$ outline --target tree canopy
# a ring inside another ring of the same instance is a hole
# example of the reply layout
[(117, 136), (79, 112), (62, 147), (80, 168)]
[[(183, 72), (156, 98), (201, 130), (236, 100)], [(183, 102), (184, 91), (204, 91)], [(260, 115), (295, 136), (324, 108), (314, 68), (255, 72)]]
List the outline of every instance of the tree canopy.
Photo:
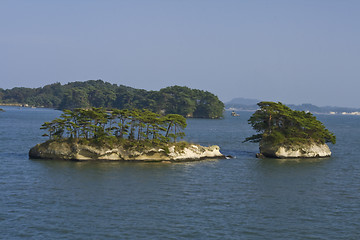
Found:
[(0, 88), (0, 103), (11, 103), (26, 104), (37, 107), (44, 107), (60, 109), (68, 109), (97, 107), (125, 109), (148, 109), (159, 114), (179, 114), (185, 117), (208, 118), (219, 118), (223, 116), (224, 104), (213, 94), (209, 92), (201, 90), (178, 86), (167, 87), (157, 91), (148, 91), (141, 89), (137, 89), (121, 85), (112, 84), (101, 80), (91, 80), (83, 82), (73, 82), (63, 85), (56, 83), (37, 88), (29, 88), (19, 87), (5, 90)]
[(156, 143), (176, 142), (177, 139), (185, 136), (183, 129), (187, 127), (186, 120), (183, 116), (175, 114), (170, 114), (163, 116), (147, 110), (143, 110), (135, 109), (131, 110), (125, 109), (120, 110), (118, 109), (105, 110), (104, 108), (93, 108), (87, 109), (77, 108), (73, 110), (64, 110), (62, 115), (58, 118), (50, 122), (45, 122), (41, 128), (47, 131), (43, 136), (47, 136), (51, 139), (62, 139), (66, 138), (77, 139), (109, 140), (114, 139), (127, 139), (131, 141), (140, 141), (144, 140)]
[(317, 120), (315, 116), (309, 112), (299, 111), (293, 110), (279, 102), (280, 103), (270, 102), (261, 102), (257, 105), (261, 108), (253, 114), (248, 121), (257, 133), (254, 135), (245, 139), (245, 141), (258, 142), (262, 141), (283, 144), (292, 144), (312, 142), (321, 143), (330, 142), (334, 144), (336, 143), (336, 136), (328, 130), (321, 122)]

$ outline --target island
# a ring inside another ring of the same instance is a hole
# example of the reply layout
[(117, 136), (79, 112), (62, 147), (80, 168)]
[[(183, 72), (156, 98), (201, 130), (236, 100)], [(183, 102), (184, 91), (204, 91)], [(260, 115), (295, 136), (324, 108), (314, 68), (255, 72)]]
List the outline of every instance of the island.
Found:
[(185, 86), (172, 86), (163, 88), (158, 91), (149, 91), (142, 89), (138, 89), (122, 85), (113, 84), (99, 80), (89, 80), (82, 82), (78, 81), (65, 84), (55, 83), (47, 85), (43, 87), (35, 88), (16, 87), (12, 89), (0, 89), (0, 104), (22, 106), (52, 108), (62, 110), (69, 109), (98, 107), (122, 109), (148, 109), (159, 114), (178, 114), (188, 118), (206, 118), (215, 119), (223, 117), (224, 105), (217, 96), (207, 91), (196, 89), (192, 89)]
[(247, 138), (243, 141), (258, 142), (260, 151), (257, 157), (282, 158), (306, 158), (327, 157), (331, 157), (331, 151), (326, 143), (336, 144), (336, 136), (327, 129), (325, 127), (314, 115), (309, 112), (299, 111), (293, 110), (281, 103), (269, 102), (261, 102), (257, 104), (261, 108), (253, 114), (248, 121), (257, 133)]
[(50, 138), (45, 142), (38, 144), (29, 150), (29, 158), (72, 160), (81, 161), (88, 160), (133, 161), (183, 161), (198, 160), (210, 158), (224, 158), (224, 155), (220, 153), (220, 148), (216, 145), (207, 147), (182, 141), (178, 142), (178, 138), (183, 138), (186, 125), (186, 118), (177, 114), (168, 114), (163, 116), (148, 110), (130, 109), (117, 109), (91, 108), (89, 109), (77, 108), (73, 110), (64, 110), (62, 115), (58, 118), (50, 122), (45, 122), (40, 129), (48, 131), (43, 136)]

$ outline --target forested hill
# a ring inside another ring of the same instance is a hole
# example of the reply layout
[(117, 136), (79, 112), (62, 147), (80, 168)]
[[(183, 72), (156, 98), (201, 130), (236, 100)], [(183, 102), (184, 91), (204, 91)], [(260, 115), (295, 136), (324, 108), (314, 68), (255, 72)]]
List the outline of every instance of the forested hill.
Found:
[(0, 89), (0, 103), (11, 104), (9, 103), (26, 104), (31, 106), (61, 109), (67, 109), (97, 107), (113, 108), (124, 109), (124, 108), (131, 109), (136, 108), (141, 109), (145, 108), (157, 113), (168, 114), (179, 114), (186, 117), (205, 118), (218, 118), (223, 116), (224, 104), (213, 94), (206, 91), (177, 86), (167, 87), (157, 91), (149, 91), (141, 89), (137, 89), (121, 85), (112, 84), (101, 80), (90, 80), (83, 82), (73, 82), (63, 85), (56, 83), (37, 88), (30, 88), (18, 87), (11, 89)]

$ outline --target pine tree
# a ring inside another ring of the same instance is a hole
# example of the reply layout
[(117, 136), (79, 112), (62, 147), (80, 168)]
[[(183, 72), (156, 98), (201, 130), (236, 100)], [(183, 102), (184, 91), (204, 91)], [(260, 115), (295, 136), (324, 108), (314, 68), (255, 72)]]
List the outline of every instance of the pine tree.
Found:
[(307, 113), (303, 111), (297, 111), (293, 110), (279, 102), (280, 103), (270, 102), (261, 102), (257, 105), (261, 108), (253, 114), (248, 121), (251, 125), (258, 133), (245, 139), (245, 141), (257, 142), (261, 141), (284, 144), (293, 144), (311, 142), (321, 143), (330, 142), (334, 144), (336, 143), (336, 136), (332, 133), (319, 121), (311, 113)]

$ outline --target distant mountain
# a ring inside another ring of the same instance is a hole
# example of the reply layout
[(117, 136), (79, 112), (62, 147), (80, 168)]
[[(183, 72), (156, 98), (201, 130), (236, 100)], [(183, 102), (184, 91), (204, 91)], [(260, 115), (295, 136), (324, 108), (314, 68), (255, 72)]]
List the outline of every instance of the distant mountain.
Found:
[(261, 100), (256, 99), (252, 99), (244, 98), (238, 97), (240, 98), (235, 98), (225, 104), (231, 104), (248, 105), (256, 105), (257, 103), (261, 101)]
[[(299, 105), (289, 104), (285, 104), (292, 109), (300, 111), (307, 111), (317, 114), (315, 113), (326, 114), (345, 114), (358, 113), (360, 112), (360, 108), (353, 108), (343, 107), (329, 106), (321, 107), (311, 104), (308, 103)], [(258, 109), (257, 103), (263, 101), (261, 100), (254, 99), (240, 98), (235, 98), (230, 101), (225, 103), (225, 108), (229, 110), (252, 110), (254, 111)], [(357, 115), (359, 114), (355, 114), (353, 115)]]
[(246, 110), (254, 110), (258, 109), (257, 103), (261, 101), (261, 100), (256, 99), (252, 99), (244, 98), (238, 97), (240, 98), (235, 98), (225, 104), (225, 108), (227, 109)]

